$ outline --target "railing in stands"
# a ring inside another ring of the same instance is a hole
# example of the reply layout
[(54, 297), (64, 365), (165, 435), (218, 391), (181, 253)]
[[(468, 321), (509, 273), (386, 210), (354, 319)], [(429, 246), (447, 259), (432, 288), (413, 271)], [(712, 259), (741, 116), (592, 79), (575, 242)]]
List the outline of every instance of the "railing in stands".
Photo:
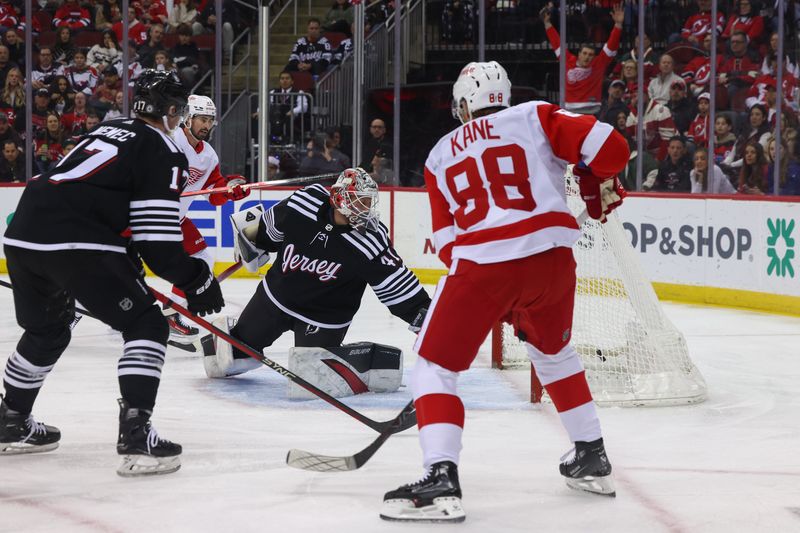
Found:
[(250, 99), (247, 91), (242, 91), (228, 107), (221, 119), (216, 134), (223, 135), (222, 152), (220, 156), (220, 164), (223, 175), (234, 174), (245, 175), (247, 166), (247, 151), (243, 148), (249, 145), (251, 134), (251, 114)]

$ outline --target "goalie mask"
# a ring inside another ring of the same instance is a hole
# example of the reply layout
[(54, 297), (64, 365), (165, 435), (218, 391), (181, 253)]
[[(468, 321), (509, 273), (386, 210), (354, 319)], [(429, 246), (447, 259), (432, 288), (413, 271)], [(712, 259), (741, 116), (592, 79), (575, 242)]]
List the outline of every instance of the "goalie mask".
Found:
[(478, 110), (493, 107), (510, 107), (511, 84), (505, 69), (495, 61), (489, 62), (471, 62), (464, 67), (453, 87), (452, 115), (464, 125), (474, 118), (473, 113)]
[(360, 231), (367, 229), (377, 230), (379, 217), (377, 208), (378, 202), (378, 186), (368, 173), (361, 168), (350, 168), (342, 172), (331, 187), (330, 197), (332, 206), (340, 213), (346, 217), (351, 226)]
[[(193, 94), (188, 97), (187, 110), (184, 120), (184, 125), (195, 139), (199, 141), (208, 141), (214, 128), (217, 124), (217, 109), (210, 97)], [(202, 123), (195, 126), (192, 120), (196, 117), (208, 117), (208, 119)]]

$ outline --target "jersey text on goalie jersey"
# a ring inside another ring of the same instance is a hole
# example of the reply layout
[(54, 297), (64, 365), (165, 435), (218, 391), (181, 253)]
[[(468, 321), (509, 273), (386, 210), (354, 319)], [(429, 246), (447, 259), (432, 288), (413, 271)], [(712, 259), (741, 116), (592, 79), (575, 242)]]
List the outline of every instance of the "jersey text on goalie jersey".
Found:
[[(476, 119), (464, 125), (460, 128), (454, 131), (450, 139), (450, 143), (453, 156), (467, 148), (469, 144), (480, 139), (500, 139), (500, 136), (491, 134), (493, 126), (488, 119)], [(461, 144), (459, 144), (459, 136), (461, 139)]]
[(331, 262), (326, 260), (312, 259), (304, 255), (294, 254), (294, 245), (290, 244), (285, 247), (282, 268), (283, 272), (298, 270), (318, 275), (321, 281), (329, 281), (336, 278), (336, 274), (342, 267), (342, 263)]

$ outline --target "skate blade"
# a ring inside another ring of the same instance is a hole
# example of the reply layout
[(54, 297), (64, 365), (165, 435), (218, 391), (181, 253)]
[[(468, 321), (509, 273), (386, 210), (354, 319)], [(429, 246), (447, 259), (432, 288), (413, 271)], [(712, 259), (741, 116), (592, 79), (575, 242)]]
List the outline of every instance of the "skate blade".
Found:
[(59, 446), (59, 442), (41, 445), (36, 445), (28, 443), (15, 442), (11, 443), (4, 443), (0, 444), (0, 455), (15, 455), (39, 453), (55, 450)]
[(167, 474), (175, 472), (181, 468), (180, 456), (164, 457), (155, 457), (147, 455), (122, 455), (122, 463), (117, 470), (117, 474), (123, 477), (137, 477), (142, 476)]
[(565, 477), (567, 486), (573, 489), (592, 493), (610, 497), (616, 497), (615, 487), (611, 475), (607, 476), (585, 476), (582, 478), (571, 478)]
[(464, 521), (466, 517), (459, 497), (442, 497), (433, 499), (433, 504), (417, 508), (412, 501), (402, 499), (385, 501), (380, 514), (381, 518), (388, 521), (437, 523), (442, 522), (458, 523)]
[(176, 340), (169, 339), (167, 342), (168, 345), (178, 348), (185, 351), (193, 353), (197, 353), (199, 350), (196, 343), (188, 342), (180, 342)]

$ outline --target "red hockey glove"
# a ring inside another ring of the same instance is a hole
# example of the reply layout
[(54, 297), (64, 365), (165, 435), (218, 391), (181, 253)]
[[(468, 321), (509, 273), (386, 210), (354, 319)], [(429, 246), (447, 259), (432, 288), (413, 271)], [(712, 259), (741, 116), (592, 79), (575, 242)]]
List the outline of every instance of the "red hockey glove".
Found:
[(587, 211), (590, 217), (604, 223), (608, 214), (621, 204), (627, 193), (621, 185), (618, 177), (604, 179), (596, 176), (584, 164), (574, 165), (573, 173), (578, 179), (580, 194), (586, 205)]
[(249, 188), (241, 187), (247, 183), (246, 177), (239, 175), (230, 175), (225, 178), (227, 183), (228, 191), (224, 193), (227, 200), (237, 201), (246, 198), (250, 193)]

